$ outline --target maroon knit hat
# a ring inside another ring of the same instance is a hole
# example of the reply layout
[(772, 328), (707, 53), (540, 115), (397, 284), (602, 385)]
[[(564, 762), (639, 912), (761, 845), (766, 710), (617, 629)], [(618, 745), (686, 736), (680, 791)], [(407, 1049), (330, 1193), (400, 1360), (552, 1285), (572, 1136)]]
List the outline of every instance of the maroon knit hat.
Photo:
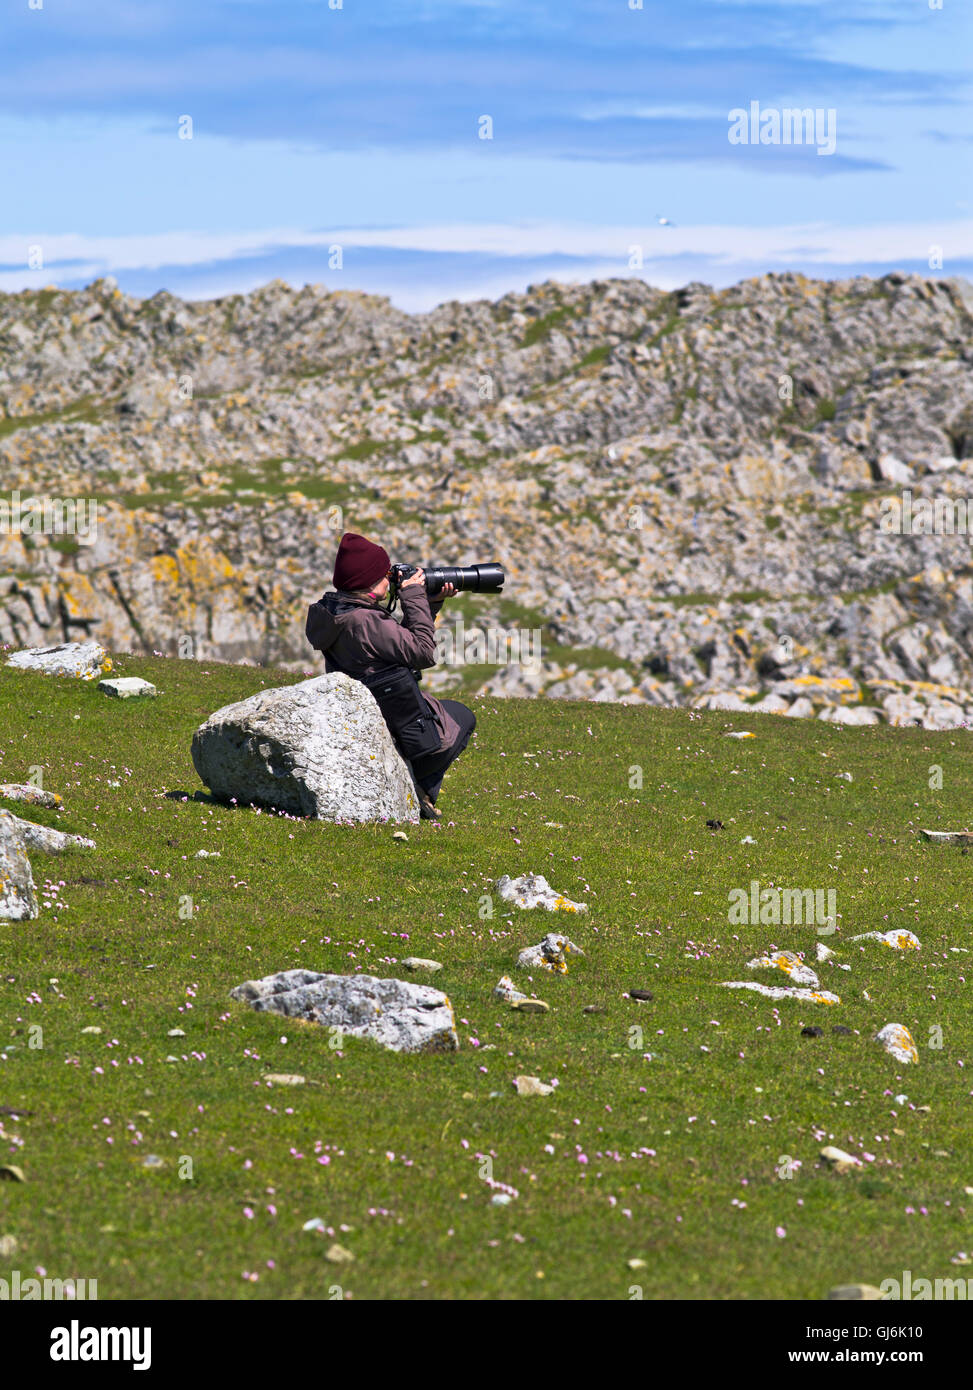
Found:
[(384, 548), (355, 533), (345, 533), (340, 541), (334, 566), (333, 581), (335, 588), (345, 592), (366, 590), (386, 576), (390, 567), (390, 556)]

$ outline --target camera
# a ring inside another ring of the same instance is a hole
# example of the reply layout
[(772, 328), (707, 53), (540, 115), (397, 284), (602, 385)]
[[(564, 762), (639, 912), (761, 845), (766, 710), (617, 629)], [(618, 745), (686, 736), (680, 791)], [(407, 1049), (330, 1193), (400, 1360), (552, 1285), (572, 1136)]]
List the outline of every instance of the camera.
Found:
[[(445, 585), (452, 584), (458, 592), (463, 591), (487, 593), (500, 593), (506, 577), (502, 567), (497, 561), (470, 566), (432, 566), (424, 569), (426, 595), (432, 597), (440, 593)], [(389, 574), (391, 591), (396, 595), (403, 582), (416, 573), (419, 567), (408, 564), (401, 563), (392, 565)]]

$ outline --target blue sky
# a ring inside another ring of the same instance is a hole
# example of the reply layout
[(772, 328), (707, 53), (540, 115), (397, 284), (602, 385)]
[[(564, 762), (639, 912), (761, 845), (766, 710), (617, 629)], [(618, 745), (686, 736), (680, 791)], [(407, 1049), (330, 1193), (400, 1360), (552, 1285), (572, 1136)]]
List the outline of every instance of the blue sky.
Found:
[[(637, 274), (666, 289), (695, 279), (721, 285), (773, 269), (833, 277), (898, 269), (973, 276), (972, 0), (641, 0), (448, 0), (259, 0), (41, 0), (12, 2), (5, 15), (4, 80), (0, 87), (0, 290), (84, 283), (109, 273), (130, 293), (147, 296), (162, 288), (195, 299), (248, 290), (275, 278), (387, 294), (402, 308), (422, 310), (451, 298), (492, 297), (549, 278), (576, 280)], [(834, 111), (835, 153), (821, 155), (813, 144), (730, 144), (728, 112), (751, 104)], [(493, 139), (477, 138), (482, 116), (492, 118)], [(331, 246), (342, 246), (342, 268), (328, 266)], [(193, 139), (178, 138), (183, 116), (192, 118)], [(932, 247), (941, 247), (943, 270), (928, 265)], [(30, 247), (40, 247), (44, 265), (29, 268)]]

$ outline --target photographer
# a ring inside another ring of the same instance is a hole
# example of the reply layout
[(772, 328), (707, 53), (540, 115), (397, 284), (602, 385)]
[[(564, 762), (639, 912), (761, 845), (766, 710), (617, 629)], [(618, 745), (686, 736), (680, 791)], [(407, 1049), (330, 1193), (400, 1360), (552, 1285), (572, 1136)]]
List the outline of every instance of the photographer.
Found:
[(453, 584), (445, 584), (437, 601), (430, 605), (422, 569), (403, 582), (398, 591), (403, 611), (401, 622), (379, 603), (389, 593), (390, 558), (385, 549), (357, 534), (347, 533), (341, 538), (332, 575), (336, 593), (327, 593), (309, 609), (306, 632), (309, 643), (324, 654), (327, 672), (340, 671), (365, 683), (374, 694), (402, 756), (410, 764), (423, 819), (442, 819), (435, 805), (446, 770), (466, 746), (476, 722), (473, 712), (459, 702), (424, 696), (418, 686), (418, 671), (435, 665), (434, 618), (444, 598), (455, 591)]

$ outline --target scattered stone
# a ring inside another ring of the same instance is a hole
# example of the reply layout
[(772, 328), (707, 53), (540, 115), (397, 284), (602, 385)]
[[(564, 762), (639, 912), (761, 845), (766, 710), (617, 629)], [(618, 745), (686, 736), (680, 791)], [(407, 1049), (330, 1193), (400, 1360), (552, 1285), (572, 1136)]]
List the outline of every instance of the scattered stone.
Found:
[(706, 827), (714, 831), (722, 830), (724, 827), (723, 822), (717, 819), (708, 819), (706, 822)]
[(755, 734), (749, 731), (729, 731), (723, 736), (736, 739), (743, 739), (756, 738)]
[(435, 973), (441, 970), (443, 967), (442, 963), (432, 959), (411, 956), (401, 961), (401, 965), (406, 969), (410, 971), (423, 971), (429, 973)]
[(538, 999), (523, 998), (511, 1001), (511, 1009), (518, 1012), (528, 1014), (539, 1014), (548, 1013), (550, 1006), (545, 1002)]
[(647, 1268), (647, 1262), (643, 1259), (636, 1257), (637, 1258), (632, 1258), (627, 1261), (627, 1266), (630, 1270), (635, 1271)]
[(143, 1168), (158, 1169), (165, 1166), (165, 1160), (159, 1156), (154, 1154), (149, 1154), (144, 1157), (141, 1165)]
[(820, 1151), (820, 1157), (827, 1163), (839, 1174), (846, 1173), (862, 1167), (862, 1161), (857, 1158), (834, 1146), (827, 1146)]
[(512, 1200), (511, 1195), (506, 1193), (495, 1193), (491, 1198), (491, 1204), (495, 1206), (506, 1206), (511, 1204)]
[(177, 1055), (170, 1054), (165, 1057), (164, 1062), (167, 1064), (175, 1064), (179, 1063), (181, 1059)]
[(835, 952), (828, 947), (822, 942), (816, 942), (816, 958), (818, 963), (822, 963), (827, 960), (835, 958)]
[(221, 857), (221, 852), (217, 851), (213, 852), (202, 849), (195, 853), (194, 858), (217, 858)]
[(47, 853), (59, 853), (68, 848), (96, 848), (95, 842), (85, 837), (69, 834), (22, 819), (5, 811), (0, 811), (0, 824), (7, 825), (10, 833), (18, 837), (25, 848)]
[(493, 992), (496, 997), (510, 1003), (524, 1001), (527, 997), (523, 992), (519, 991), (509, 976), (503, 975), (494, 988)]
[(419, 821), (419, 807), (409, 768), (398, 753), (373, 695), (362, 683), (338, 672), (284, 687), (269, 689), (217, 711), (195, 731), (192, 743), (192, 759), (200, 777), (218, 799), (270, 807), (297, 815), (338, 822)]
[(16, 1165), (0, 1165), (0, 1180), (25, 1183), (26, 1179), (22, 1169)]
[(231, 991), (231, 997), (256, 1009), (339, 1029), (350, 1036), (369, 1038), (392, 1050), (410, 1052), (455, 1051), (460, 1047), (449, 997), (427, 985), (363, 975), (347, 976), (292, 969), (242, 984)]
[(588, 906), (584, 903), (574, 902), (552, 888), (544, 876), (527, 873), (513, 880), (505, 874), (495, 884), (496, 892), (502, 901), (509, 902), (525, 909), (532, 909), (542, 907), (549, 911), (586, 912)]
[(155, 697), (157, 693), (156, 687), (142, 678), (134, 677), (116, 677), (99, 680), (98, 689), (107, 695), (115, 698), (124, 699), (144, 697)]
[(519, 1075), (512, 1081), (518, 1095), (527, 1097), (551, 1095), (556, 1088), (548, 1084), (542, 1082), (535, 1076)]
[(973, 845), (973, 832), (967, 831), (951, 831), (951, 832), (920, 829), (920, 835), (926, 840), (934, 843), (964, 845)]
[(408, 836), (406, 832), (402, 831), (394, 831), (391, 838), (398, 841), (407, 842), (408, 840)]
[(814, 1038), (820, 1037), (824, 1035), (824, 1031), (821, 1027), (815, 1026), (804, 1026), (801, 1031), (801, 1035)]
[(306, 1078), (302, 1075), (298, 1074), (280, 1073), (264, 1073), (261, 1079), (268, 1084), (276, 1086), (293, 1087), (298, 1087), (306, 1084)]
[(850, 1027), (843, 1025), (833, 1025), (831, 1030), (833, 1034), (843, 1036), (852, 1036), (853, 1031)]
[(18, 1241), (16, 1237), (11, 1234), (0, 1235), (0, 1259), (11, 1259), (16, 1253), (18, 1249)]
[(21, 921), (35, 919), (40, 914), (31, 867), (24, 845), (23, 839), (16, 827), (16, 819), (8, 812), (0, 810), (0, 920)]
[(100, 1035), (102, 1032), (102, 1027), (95, 1025), (91, 1025), (84, 1027), (81, 1031), (81, 1033), (87, 1035)]
[(50, 675), (64, 675), (90, 681), (106, 674), (111, 670), (112, 662), (106, 650), (95, 642), (65, 643), (53, 646), (29, 648), (13, 653), (6, 662), (6, 666), (23, 670), (35, 671)]
[(882, 1300), (886, 1297), (879, 1288), (865, 1284), (847, 1284), (833, 1287), (826, 1296), (827, 1300), (849, 1301), (854, 1300), (869, 1301)]
[(770, 954), (761, 956), (747, 962), (747, 968), (755, 969), (762, 968), (771, 968), (780, 970), (797, 984), (817, 989), (820, 982), (815, 972), (801, 961), (798, 955), (790, 951), (777, 951)]
[(654, 999), (653, 993), (647, 990), (641, 989), (631, 989), (627, 992), (630, 998), (639, 1001), (648, 1002)]
[(327, 1250), (325, 1257), (328, 1261), (334, 1264), (348, 1264), (354, 1261), (355, 1257), (353, 1253), (338, 1243), (333, 1243)]
[(883, 933), (876, 931), (860, 934), (849, 939), (853, 941), (860, 941), (873, 940), (881, 942), (890, 948), (902, 950), (917, 950), (921, 949), (919, 940), (910, 930), (894, 929)]
[(540, 968), (553, 973), (567, 973), (566, 956), (570, 954), (583, 956), (584, 952), (564, 936), (556, 933), (548, 933), (546, 937), (537, 945), (526, 948), (520, 952), (517, 963), (521, 968), (528, 969)]
[(837, 1005), (841, 1002), (838, 996), (828, 991), (793, 987), (773, 987), (750, 981), (745, 982), (722, 982), (722, 987), (751, 990), (771, 999), (777, 1000), (788, 998), (829, 1005)]
[(9, 784), (0, 784), (0, 797), (9, 800), (45, 807), (51, 809), (60, 809), (63, 805), (63, 799), (59, 794), (44, 790), (29, 783), (13, 783)]
[(319, 1217), (315, 1217), (310, 1219), (303, 1224), (302, 1231), (320, 1231), (322, 1232), (326, 1230), (326, 1223)]
[[(167, 1031), (167, 1036), (172, 1037), (182, 1037), (186, 1036), (185, 1031), (179, 1028), (174, 1028)], [(99, 1028), (97, 1031), (101, 1031)]]
[(606, 1006), (595, 1004), (588, 1004), (583, 1007), (582, 1012), (589, 1015), (606, 1014), (607, 1010)]
[(903, 1063), (918, 1063), (919, 1059), (918, 1050), (909, 1030), (904, 1026), (897, 1023), (888, 1023), (875, 1036), (875, 1040), (882, 1044), (886, 1051), (897, 1060)]

